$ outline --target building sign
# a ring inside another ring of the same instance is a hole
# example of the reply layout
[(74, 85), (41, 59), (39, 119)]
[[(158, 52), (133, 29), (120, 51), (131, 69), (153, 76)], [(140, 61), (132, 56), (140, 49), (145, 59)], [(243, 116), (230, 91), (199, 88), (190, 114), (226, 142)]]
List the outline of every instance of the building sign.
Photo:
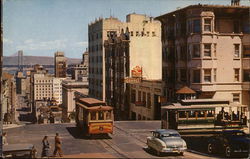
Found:
[(136, 68), (135, 66), (131, 72), (132, 73), (132, 77), (142, 77), (142, 67), (138, 66), (136, 66)]
[(124, 79), (124, 83), (130, 83), (131, 84), (136, 83), (140, 83), (141, 82), (141, 78), (135, 78), (125, 77)]

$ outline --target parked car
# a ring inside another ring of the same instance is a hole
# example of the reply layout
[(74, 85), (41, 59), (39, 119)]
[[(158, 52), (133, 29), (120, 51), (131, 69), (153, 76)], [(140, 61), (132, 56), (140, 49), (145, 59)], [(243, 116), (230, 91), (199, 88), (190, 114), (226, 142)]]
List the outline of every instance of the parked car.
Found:
[(181, 155), (183, 155), (185, 150), (187, 149), (187, 145), (185, 141), (181, 138), (180, 134), (175, 130), (169, 129), (158, 129), (154, 131), (152, 131), (152, 135), (151, 137), (147, 137), (147, 145), (149, 149), (152, 149), (156, 151), (158, 156), (160, 156), (161, 153), (178, 153)]
[(226, 157), (231, 157), (238, 154), (239, 155), (241, 155), (248, 156), (249, 150), (250, 140), (249, 136), (242, 131), (240, 130), (226, 130), (216, 135), (211, 137), (208, 141), (208, 143), (207, 150), (208, 148), (208, 153), (212, 154), (213, 153), (219, 153), (223, 152)]
[(36, 158), (37, 151), (36, 150), (34, 147), (34, 145), (30, 144), (9, 144), (7, 145), (3, 145), (3, 158)]

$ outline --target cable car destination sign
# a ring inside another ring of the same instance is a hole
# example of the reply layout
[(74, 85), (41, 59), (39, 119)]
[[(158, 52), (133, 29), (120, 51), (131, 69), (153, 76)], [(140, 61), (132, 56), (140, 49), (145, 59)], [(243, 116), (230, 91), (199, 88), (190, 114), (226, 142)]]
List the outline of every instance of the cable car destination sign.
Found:
[(124, 80), (125, 83), (140, 83), (142, 79), (142, 67), (138, 66), (137, 66), (132, 69), (134, 70), (131, 70), (132, 77), (125, 77)]

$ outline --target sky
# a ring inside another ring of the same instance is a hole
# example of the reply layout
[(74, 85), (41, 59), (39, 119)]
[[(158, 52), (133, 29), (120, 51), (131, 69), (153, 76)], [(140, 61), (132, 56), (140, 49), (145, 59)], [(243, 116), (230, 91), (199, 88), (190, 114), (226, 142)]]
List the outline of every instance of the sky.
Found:
[[(200, 3), (203, 4), (213, 4), (230, 5), (232, 0), (4, 0), (3, 7), (3, 46), (4, 56), (11, 56), (16, 55), (18, 50), (23, 50), (24, 55), (41, 56), (54, 56), (55, 51), (63, 51), (66, 57), (77, 58), (81, 58), (82, 54), (88, 46), (88, 24), (94, 21), (100, 17), (106, 18), (112, 16), (117, 18), (125, 22), (126, 15), (130, 13), (147, 14), (145, 15), (156, 17), (186, 6)], [(241, 5), (250, 5), (249, 0), (241, 0)]]

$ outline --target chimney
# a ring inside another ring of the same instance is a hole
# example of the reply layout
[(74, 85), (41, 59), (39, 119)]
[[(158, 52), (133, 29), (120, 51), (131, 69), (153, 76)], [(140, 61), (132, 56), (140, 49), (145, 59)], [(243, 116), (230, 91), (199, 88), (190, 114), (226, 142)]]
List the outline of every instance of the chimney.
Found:
[(239, 6), (240, 4), (240, 0), (231, 0), (231, 6)]

